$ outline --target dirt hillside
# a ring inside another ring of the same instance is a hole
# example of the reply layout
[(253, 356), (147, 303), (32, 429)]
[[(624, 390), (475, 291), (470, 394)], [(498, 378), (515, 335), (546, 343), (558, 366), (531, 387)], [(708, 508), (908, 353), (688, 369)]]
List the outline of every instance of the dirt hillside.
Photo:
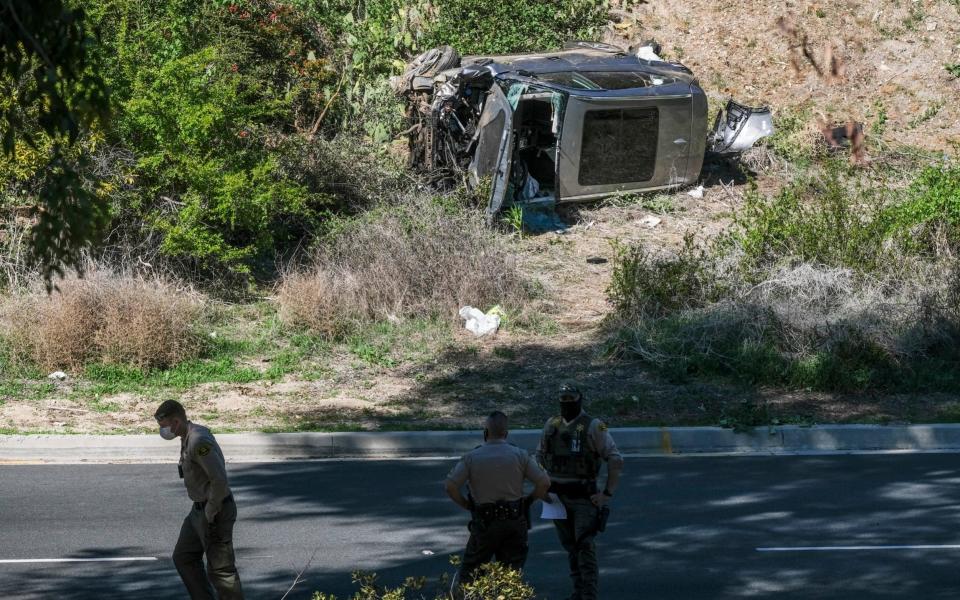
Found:
[(930, 150), (945, 150), (960, 143), (960, 80), (945, 67), (960, 64), (960, 4), (955, 0), (873, 0), (801, 1), (747, 0), (736, 2), (652, 0), (614, 11), (616, 19), (606, 33), (607, 40), (624, 46), (655, 38), (667, 59), (682, 61), (698, 75), (705, 90), (717, 100), (730, 96), (752, 104), (768, 104), (782, 115), (786, 110), (809, 114), (812, 129), (818, 117), (829, 122), (859, 121), (866, 124), (868, 133), (891, 145), (908, 145)]

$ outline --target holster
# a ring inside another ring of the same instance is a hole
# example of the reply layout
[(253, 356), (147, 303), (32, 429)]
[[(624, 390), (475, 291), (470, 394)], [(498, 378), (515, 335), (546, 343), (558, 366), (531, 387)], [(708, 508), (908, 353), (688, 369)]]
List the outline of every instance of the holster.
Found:
[(597, 524), (597, 532), (604, 532), (610, 515), (610, 508), (607, 504), (603, 506), (598, 509)]

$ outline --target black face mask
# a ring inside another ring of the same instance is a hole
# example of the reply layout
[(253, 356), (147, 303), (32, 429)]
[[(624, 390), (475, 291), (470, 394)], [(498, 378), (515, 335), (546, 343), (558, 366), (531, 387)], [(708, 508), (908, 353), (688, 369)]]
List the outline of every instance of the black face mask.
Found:
[(561, 415), (564, 420), (569, 422), (576, 418), (582, 412), (582, 400), (578, 400), (573, 402), (568, 401), (560, 403)]

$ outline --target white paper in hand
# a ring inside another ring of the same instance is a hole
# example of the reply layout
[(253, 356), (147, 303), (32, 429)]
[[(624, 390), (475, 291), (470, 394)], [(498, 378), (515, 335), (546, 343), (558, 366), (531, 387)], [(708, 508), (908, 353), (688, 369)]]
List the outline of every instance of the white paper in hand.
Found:
[(550, 503), (542, 502), (542, 511), (541, 518), (554, 520), (559, 519), (567, 519), (567, 514), (563, 504), (555, 493), (549, 493), (548, 495), (552, 502)]

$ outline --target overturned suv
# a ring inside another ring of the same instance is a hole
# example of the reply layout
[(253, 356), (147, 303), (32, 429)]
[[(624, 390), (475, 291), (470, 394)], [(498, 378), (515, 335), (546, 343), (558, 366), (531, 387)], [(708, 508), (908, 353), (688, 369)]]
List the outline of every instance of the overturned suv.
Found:
[(515, 204), (547, 204), (588, 200), (626, 191), (646, 191), (690, 184), (698, 179), (706, 152), (733, 156), (773, 132), (770, 111), (766, 108), (750, 108), (731, 101), (717, 115), (712, 132), (707, 131), (707, 97), (690, 70), (681, 64), (661, 60), (652, 44), (630, 51), (612, 45), (589, 42), (570, 42), (560, 51), (535, 54), (462, 58), (450, 47), (440, 47), (421, 54), (409, 64), (403, 75), (392, 80), (393, 89), (407, 99), (409, 164), (438, 184), (464, 178), (475, 188), (488, 179), (491, 187), (486, 219), (491, 222), (503, 207)]

